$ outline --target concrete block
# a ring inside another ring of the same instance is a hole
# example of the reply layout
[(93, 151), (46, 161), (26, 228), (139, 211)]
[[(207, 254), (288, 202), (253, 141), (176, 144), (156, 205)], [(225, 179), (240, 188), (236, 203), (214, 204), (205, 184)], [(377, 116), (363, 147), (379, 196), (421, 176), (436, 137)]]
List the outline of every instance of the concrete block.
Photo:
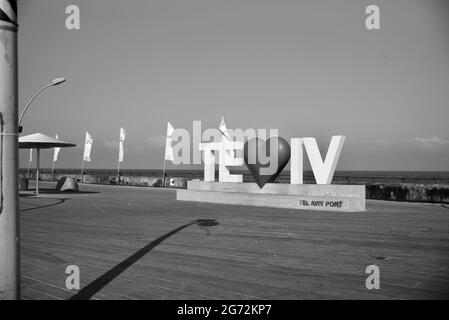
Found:
[(177, 200), (241, 205), (295, 209), (318, 210), (350, 212), (358, 212), (365, 211), (365, 186), (361, 185), (315, 185), (267, 184), (261, 189), (254, 183), (211, 182), (197, 181), (188, 181), (187, 190), (177, 190)]

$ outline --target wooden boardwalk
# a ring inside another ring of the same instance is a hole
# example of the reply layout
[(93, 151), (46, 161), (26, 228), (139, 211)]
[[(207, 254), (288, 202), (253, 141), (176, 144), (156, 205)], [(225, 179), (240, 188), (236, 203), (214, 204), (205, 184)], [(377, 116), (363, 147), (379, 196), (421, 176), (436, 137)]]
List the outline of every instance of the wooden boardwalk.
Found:
[[(382, 299), (449, 298), (449, 206), (434, 204), (416, 204), (376, 201), (368, 201), (366, 213), (345, 213), (287, 210), (186, 202), (176, 202), (174, 190), (127, 187), (81, 185), (83, 193), (59, 194), (48, 191), (38, 198), (24, 192), (21, 197), (21, 249), (22, 299), (369, 299)], [(380, 290), (367, 290), (365, 286), (365, 268), (373, 263), (380, 268)], [(67, 265), (79, 266), (81, 278), (81, 290), (68, 290), (65, 286)], [(43, 188), (53, 186), (43, 182)]]

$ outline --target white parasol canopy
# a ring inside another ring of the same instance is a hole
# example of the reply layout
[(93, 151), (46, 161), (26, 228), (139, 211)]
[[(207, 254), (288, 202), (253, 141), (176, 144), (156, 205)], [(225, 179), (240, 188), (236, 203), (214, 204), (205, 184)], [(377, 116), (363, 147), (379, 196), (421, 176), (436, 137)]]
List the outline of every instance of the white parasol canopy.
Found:
[(37, 149), (36, 166), (36, 195), (40, 194), (39, 193), (39, 175), (40, 153), (40, 149), (47, 148), (53, 148), (58, 147), (62, 148), (67, 147), (74, 147), (77, 145), (70, 143), (39, 133), (19, 137), (19, 148), (24, 149)]

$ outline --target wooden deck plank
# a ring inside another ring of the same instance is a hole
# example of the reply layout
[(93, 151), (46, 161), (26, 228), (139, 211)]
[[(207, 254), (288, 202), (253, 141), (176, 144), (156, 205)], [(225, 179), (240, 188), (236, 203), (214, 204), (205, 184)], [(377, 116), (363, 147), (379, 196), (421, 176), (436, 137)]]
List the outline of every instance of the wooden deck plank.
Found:
[[(366, 213), (316, 212), (183, 202), (176, 202), (174, 190), (126, 187), (82, 185), (81, 189), (92, 193), (69, 194), (43, 193), (41, 197), (21, 197), (21, 241), (23, 297), (27, 299), (68, 299), (76, 293), (65, 288), (65, 266), (72, 264), (80, 267), (82, 288), (106, 273), (114, 277), (95, 292), (93, 299), (321, 299), (449, 298), (449, 210), (437, 204), (416, 204), (376, 201), (368, 201)], [(371, 264), (378, 265), (381, 271), (381, 289), (369, 291), (365, 287), (365, 267)], [(123, 271), (120, 264), (133, 260)], [(198, 219), (210, 220), (200, 224), (191, 222)], [(52, 185), (44, 183), (44, 188)]]

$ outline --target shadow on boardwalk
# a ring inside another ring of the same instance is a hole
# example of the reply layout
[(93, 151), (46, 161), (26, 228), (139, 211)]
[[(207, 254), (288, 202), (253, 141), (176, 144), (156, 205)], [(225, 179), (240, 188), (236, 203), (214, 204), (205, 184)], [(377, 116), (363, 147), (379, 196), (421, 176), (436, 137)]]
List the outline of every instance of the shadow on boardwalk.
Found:
[(82, 289), (75, 295), (68, 299), (71, 300), (88, 300), (119, 275), (158, 245), (168, 238), (186, 228), (192, 225), (197, 225), (204, 228), (215, 226), (219, 224), (215, 219), (198, 219), (175, 229), (167, 233), (153, 241), (123, 261), (118, 264)]

